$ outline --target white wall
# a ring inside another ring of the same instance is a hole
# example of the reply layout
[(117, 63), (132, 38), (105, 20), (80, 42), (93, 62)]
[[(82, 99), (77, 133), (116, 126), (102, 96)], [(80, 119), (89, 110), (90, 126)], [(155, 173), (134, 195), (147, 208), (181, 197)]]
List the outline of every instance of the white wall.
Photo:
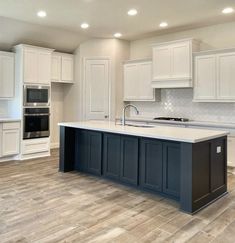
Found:
[(12, 48), (14, 46), (21, 43), (39, 46), (51, 48), (55, 49), (62, 52), (73, 52), (81, 42), (89, 38), (88, 37), (82, 36), (78, 33), (58, 28), (28, 23), (22, 21), (10, 19), (8, 18), (0, 17), (0, 50), (10, 51)]
[(59, 143), (59, 130), (58, 123), (64, 121), (64, 84), (60, 84), (52, 83), (51, 86), (51, 114), (50, 121), (51, 143), (51, 147), (58, 147)]
[(115, 113), (120, 111), (120, 107), (122, 106), (122, 89), (123, 79), (122, 62), (129, 58), (129, 42), (120, 40), (112, 39), (92, 39), (83, 43), (82, 43), (76, 51), (76, 62), (75, 67), (76, 71), (75, 75), (76, 83), (70, 87), (66, 87), (64, 95), (65, 108), (65, 119), (71, 121), (82, 120), (84, 116), (85, 108), (84, 86), (83, 79), (83, 62), (84, 58), (89, 57), (106, 57), (110, 58), (111, 62), (111, 101), (111, 119), (114, 119), (116, 115)]
[(6, 101), (0, 100), (0, 117), (4, 117), (8, 115), (8, 101)]
[[(170, 116), (174, 116), (187, 117), (194, 120), (212, 121), (231, 122), (235, 122), (235, 104), (231, 103), (224, 104), (220, 103), (192, 103), (193, 95), (193, 89), (162, 89), (162, 98), (161, 102), (141, 102), (135, 103), (139, 108), (143, 117)], [(152, 53), (151, 44), (191, 37), (202, 41), (201, 46), (201, 50), (229, 48), (235, 47), (235, 22), (228, 23), (205, 27), (166, 35), (143, 39), (131, 42), (131, 59), (151, 57)], [(134, 116), (134, 113), (130, 114)]]

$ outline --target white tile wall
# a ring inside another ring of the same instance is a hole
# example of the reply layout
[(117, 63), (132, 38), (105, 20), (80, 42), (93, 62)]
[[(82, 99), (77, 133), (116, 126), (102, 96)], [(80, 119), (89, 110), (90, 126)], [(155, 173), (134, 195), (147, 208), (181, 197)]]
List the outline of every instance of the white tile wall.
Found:
[[(222, 122), (235, 123), (235, 103), (198, 103), (192, 102), (193, 96), (193, 89), (162, 89), (161, 94), (161, 102), (132, 102), (140, 109), (140, 115), (144, 117), (172, 116), (173, 117), (183, 117), (188, 118), (192, 120), (203, 121), (209, 121)], [(135, 116), (134, 112), (132, 111), (130, 116)]]

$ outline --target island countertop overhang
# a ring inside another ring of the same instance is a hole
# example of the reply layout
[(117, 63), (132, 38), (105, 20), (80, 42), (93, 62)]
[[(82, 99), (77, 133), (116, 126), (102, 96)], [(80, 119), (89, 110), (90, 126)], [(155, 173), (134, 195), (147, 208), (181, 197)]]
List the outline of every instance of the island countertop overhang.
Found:
[(65, 122), (57, 124), (61, 126), (80, 129), (84, 129), (93, 131), (97, 131), (110, 133), (126, 135), (142, 137), (180, 142), (191, 143), (197, 143), (217, 138), (229, 135), (229, 132), (225, 131), (210, 130), (190, 128), (163, 126), (148, 127), (146, 128), (127, 126), (118, 125), (113, 122), (99, 121), (87, 121), (83, 122)]

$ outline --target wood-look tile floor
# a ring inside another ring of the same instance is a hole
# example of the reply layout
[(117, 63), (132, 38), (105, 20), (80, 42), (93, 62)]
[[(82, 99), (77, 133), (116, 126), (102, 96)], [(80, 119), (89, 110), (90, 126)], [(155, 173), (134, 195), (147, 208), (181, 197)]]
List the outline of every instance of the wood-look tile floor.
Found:
[(178, 208), (178, 204), (173, 201), (149, 194), (102, 179), (74, 172), (64, 174), (58, 172), (58, 151), (54, 150), (51, 157), (26, 161), (0, 163), (0, 242), (92, 242), (96, 243), (113, 242), (127, 243), (144, 242), (196, 242), (200, 243), (217, 242), (235, 242), (235, 176), (229, 174), (229, 194), (197, 214), (193, 216), (180, 212)]

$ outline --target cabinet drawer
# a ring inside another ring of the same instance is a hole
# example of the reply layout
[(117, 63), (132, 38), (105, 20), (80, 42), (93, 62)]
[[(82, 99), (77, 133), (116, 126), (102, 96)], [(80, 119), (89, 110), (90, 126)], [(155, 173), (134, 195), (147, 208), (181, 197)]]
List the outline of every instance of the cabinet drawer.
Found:
[(3, 130), (7, 130), (20, 129), (20, 123), (18, 122), (10, 122), (8, 123), (3, 123)]
[(50, 148), (49, 145), (49, 140), (48, 138), (44, 138), (42, 139), (28, 140), (23, 141), (22, 148), (22, 153), (25, 154), (30, 154), (44, 152), (48, 152)]

